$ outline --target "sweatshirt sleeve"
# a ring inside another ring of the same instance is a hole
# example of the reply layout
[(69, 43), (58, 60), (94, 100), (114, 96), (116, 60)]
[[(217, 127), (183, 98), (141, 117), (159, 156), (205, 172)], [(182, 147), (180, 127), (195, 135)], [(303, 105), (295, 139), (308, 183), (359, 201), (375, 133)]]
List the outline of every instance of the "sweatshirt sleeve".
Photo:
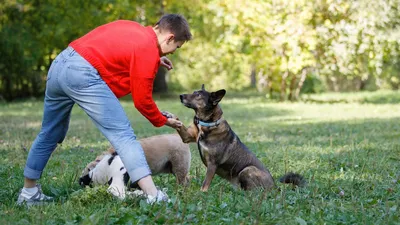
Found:
[(147, 52), (144, 48), (139, 53), (140, 55), (133, 53), (132, 54), (130, 70), (130, 75), (131, 91), (134, 104), (135, 108), (156, 127), (160, 127), (165, 125), (167, 118), (162, 115), (154, 101), (152, 95), (154, 79), (160, 63), (160, 59), (158, 55), (151, 52)]

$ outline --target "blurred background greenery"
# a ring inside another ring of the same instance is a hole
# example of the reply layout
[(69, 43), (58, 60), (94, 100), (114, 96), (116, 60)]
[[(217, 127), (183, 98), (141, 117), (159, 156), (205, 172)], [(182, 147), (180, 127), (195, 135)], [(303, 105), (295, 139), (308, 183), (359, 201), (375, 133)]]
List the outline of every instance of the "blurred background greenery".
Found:
[(155, 85), (154, 91), (162, 93), (196, 89), (204, 82), (209, 89), (225, 88), (229, 90), (262, 93), (267, 98), (296, 101), (300, 98), (302, 93), (373, 91), (383, 89), (399, 89), (400, 83), (399, 43), (400, 39), (400, 0), (355, 0), (349, 1), (335, 0), (195, 0), (8, 0), (1, 0), (0, 5), (0, 99), (10, 101), (19, 98), (43, 96), (46, 73), (52, 61), (69, 43), (97, 26), (118, 19), (134, 20), (146, 25), (152, 25), (165, 13), (179, 13), (185, 16), (190, 23), (194, 39), (171, 57), (176, 68), (171, 72), (159, 71)]

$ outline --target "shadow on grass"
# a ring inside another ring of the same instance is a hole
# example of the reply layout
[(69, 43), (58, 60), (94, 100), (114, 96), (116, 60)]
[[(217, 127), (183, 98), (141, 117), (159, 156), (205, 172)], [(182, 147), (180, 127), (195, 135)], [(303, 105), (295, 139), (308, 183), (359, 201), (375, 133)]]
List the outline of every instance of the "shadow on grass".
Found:
[(368, 92), (346, 93), (328, 93), (316, 95), (306, 95), (302, 96), (302, 101), (311, 103), (324, 104), (347, 103), (373, 104), (396, 104), (400, 103), (400, 91), (377, 91), (375, 92)]
[(399, 104), (400, 102), (400, 92), (397, 91), (397, 92), (384, 93), (376, 95), (370, 96), (371, 97), (366, 97), (360, 102), (364, 103), (381, 104)]
[[(306, 123), (299, 120), (288, 123), (282, 123), (282, 121), (266, 121), (253, 125), (251, 130), (262, 130), (264, 133), (255, 133), (256, 139), (267, 140), (263, 142), (266, 145), (278, 143), (295, 146), (306, 146), (308, 145), (324, 147), (335, 147), (348, 145), (363, 142), (386, 144), (400, 144), (400, 117), (394, 117), (396, 118), (382, 119), (354, 119), (329, 122), (314, 122), (308, 119)], [(241, 133), (245, 133), (246, 128), (240, 127), (238, 129)]]

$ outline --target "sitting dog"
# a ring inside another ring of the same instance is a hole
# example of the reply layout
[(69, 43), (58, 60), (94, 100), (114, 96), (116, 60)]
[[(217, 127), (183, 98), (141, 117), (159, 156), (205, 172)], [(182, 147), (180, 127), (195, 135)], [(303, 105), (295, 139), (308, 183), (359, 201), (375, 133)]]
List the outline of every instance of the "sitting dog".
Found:
[[(141, 139), (139, 141), (143, 149), (149, 166), (153, 175), (156, 175), (162, 173), (174, 174), (178, 184), (184, 185), (188, 184), (188, 175), (190, 166), (191, 156), (189, 145), (182, 142), (181, 137), (177, 134), (164, 134)], [(92, 185), (100, 185), (109, 184), (109, 192), (122, 199), (126, 197), (126, 187), (137, 187), (137, 184), (129, 183), (129, 176), (119, 156), (112, 147), (109, 150), (100, 155), (93, 161), (88, 164), (82, 172), (79, 182), (81, 186)]]
[[(197, 142), (199, 152), (202, 160), (207, 169), (206, 175), (200, 191), (207, 191), (215, 174), (216, 174), (245, 190), (250, 190), (259, 187), (269, 189), (275, 187), (274, 179), (258, 158), (243, 144), (224, 118), (222, 116), (223, 113), (219, 103), (226, 93), (224, 89), (214, 92), (205, 91), (203, 83), (202, 89), (189, 94), (184, 94), (180, 95), (181, 102), (187, 107), (195, 110), (194, 123), (187, 128), (183, 126), (177, 129), (184, 143)], [(288, 173), (279, 180), (284, 183), (290, 183), (300, 186), (305, 182), (300, 175), (292, 173)]]

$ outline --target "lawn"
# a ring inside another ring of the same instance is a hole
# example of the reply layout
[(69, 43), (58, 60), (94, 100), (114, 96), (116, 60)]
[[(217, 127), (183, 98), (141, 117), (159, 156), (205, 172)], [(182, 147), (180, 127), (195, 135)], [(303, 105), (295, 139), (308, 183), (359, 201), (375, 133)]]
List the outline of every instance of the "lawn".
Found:
[[(308, 96), (306, 101), (297, 103), (280, 103), (268, 101), (260, 96), (253, 97), (236, 95), (228, 93), (221, 103), (225, 117), (243, 142), (251, 149), (270, 171), (276, 180), (286, 172), (293, 171), (302, 174), (308, 182), (306, 187), (293, 190), (278, 183), (279, 190), (268, 192), (260, 190), (246, 192), (233, 188), (227, 181), (215, 177), (208, 192), (199, 192), (205, 173), (205, 166), (201, 163), (196, 144), (191, 145), (192, 158), (190, 186), (186, 188), (176, 185), (174, 176), (164, 175), (155, 177), (156, 185), (167, 190), (172, 202), (168, 204), (148, 205), (141, 199), (116, 200), (106, 193), (104, 188), (82, 189), (76, 181), (84, 166), (110, 145), (78, 106), (74, 107), (68, 134), (64, 142), (54, 152), (40, 180), (45, 193), (56, 197), (56, 202), (46, 206), (28, 208), (15, 206), (18, 193), (23, 184), (23, 169), (30, 146), (40, 129), (43, 104), (39, 99), (0, 104), (0, 202), (0, 224), (325, 224), (400, 224), (400, 100), (398, 92), (373, 93), (312, 96)], [(175, 132), (169, 128), (155, 128), (135, 110), (132, 101), (121, 101), (139, 138), (158, 134)], [(158, 108), (177, 114), (187, 125), (192, 121), (193, 111), (181, 105), (177, 97), (157, 99)]]

